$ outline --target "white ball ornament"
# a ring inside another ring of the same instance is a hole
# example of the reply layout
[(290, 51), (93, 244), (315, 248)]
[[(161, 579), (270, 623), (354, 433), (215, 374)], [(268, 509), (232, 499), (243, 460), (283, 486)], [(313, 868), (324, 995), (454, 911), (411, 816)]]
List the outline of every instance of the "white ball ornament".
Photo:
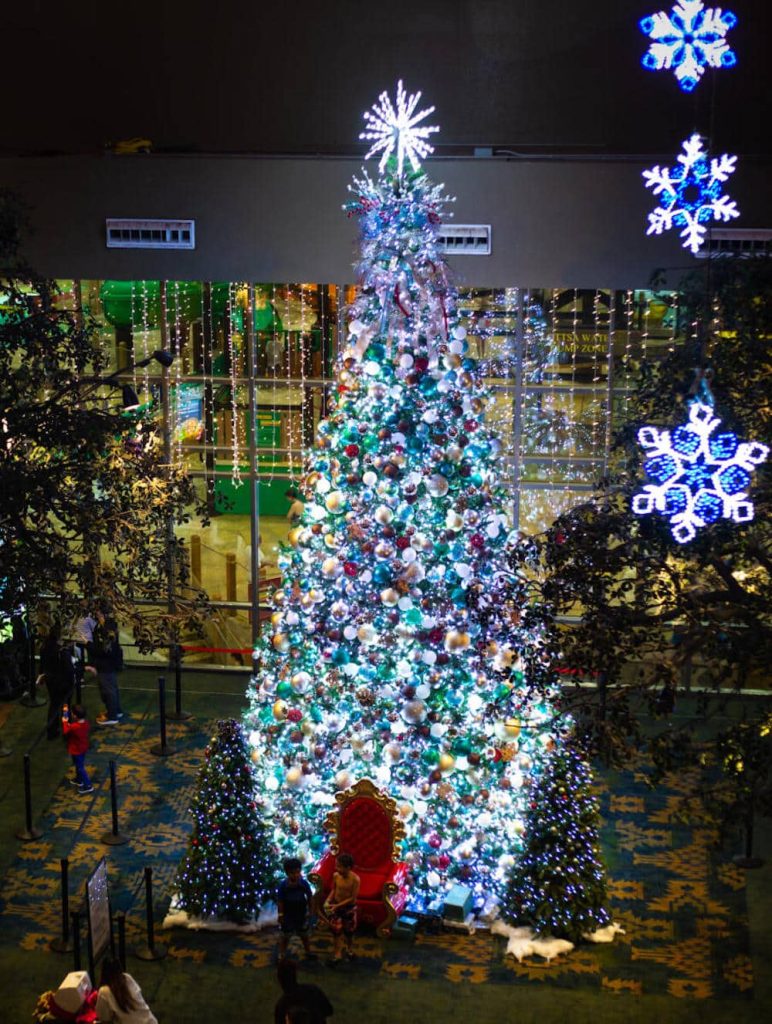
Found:
[(344, 790), (350, 788), (354, 781), (352, 773), (347, 770), (340, 770), (335, 777), (335, 786), (338, 791)]
[(391, 509), (385, 505), (381, 505), (375, 510), (374, 517), (377, 522), (382, 525), (388, 525), (393, 519), (394, 515)]
[(308, 672), (303, 671), (296, 673), (291, 677), (290, 684), (294, 692), (300, 694), (305, 693), (312, 684), (312, 677)]
[(449, 483), (446, 477), (441, 474), (432, 474), (429, 478), (426, 485), (429, 494), (434, 497), (441, 497), (447, 494), (449, 489)]
[(339, 515), (345, 511), (345, 506), (346, 502), (344, 494), (340, 491), (333, 491), (325, 498), (325, 508), (332, 514)]
[(343, 571), (343, 568), (337, 558), (333, 558), (331, 557), (324, 560), (322, 564), (322, 573), (325, 578), (330, 579), (334, 579), (341, 575)]
[(398, 604), (400, 596), (396, 590), (392, 588), (387, 588), (381, 591), (380, 598), (382, 603), (388, 607), (392, 607)]

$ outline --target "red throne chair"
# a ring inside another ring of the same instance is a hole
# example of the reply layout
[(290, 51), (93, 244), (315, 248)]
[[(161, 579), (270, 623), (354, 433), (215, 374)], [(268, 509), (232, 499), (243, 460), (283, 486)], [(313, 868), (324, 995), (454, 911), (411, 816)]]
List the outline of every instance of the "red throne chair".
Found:
[(340, 852), (350, 853), (354, 859), (354, 871), (361, 879), (357, 907), (359, 922), (375, 927), (378, 936), (386, 936), (408, 900), (407, 865), (399, 860), (399, 844), (406, 834), (398, 815), (396, 802), (380, 790), (368, 779), (361, 779), (352, 787), (336, 795), (337, 807), (328, 814), (324, 826), (330, 837), (330, 847), (308, 876), (316, 890), (315, 901), (319, 912), (331, 888), (336, 859)]

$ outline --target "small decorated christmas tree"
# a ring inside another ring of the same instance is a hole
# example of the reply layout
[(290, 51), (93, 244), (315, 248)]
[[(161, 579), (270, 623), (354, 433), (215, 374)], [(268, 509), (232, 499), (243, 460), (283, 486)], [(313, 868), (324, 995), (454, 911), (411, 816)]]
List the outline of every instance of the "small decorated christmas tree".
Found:
[(254, 797), (254, 780), (248, 745), (238, 721), (224, 720), (217, 723), (217, 730), (205, 751), (205, 762), (201, 770), (191, 810), (195, 823), (186, 854), (178, 870), (176, 884), (178, 908), (195, 917), (214, 917), (241, 923), (258, 916), (262, 906), (273, 894), (275, 883), (275, 858), (265, 829), (257, 813)]
[(530, 925), (537, 934), (565, 938), (573, 942), (610, 924), (611, 920), (605, 906), (607, 897), (605, 874), (599, 851), (599, 811), (597, 802), (591, 791), (591, 778), (588, 765), (570, 743), (562, 740), (551, 757), (545, 759), (542, 772), (533, 786), (526, 814), (525, 845), (511, 876), (502, 916), (513, 924)]

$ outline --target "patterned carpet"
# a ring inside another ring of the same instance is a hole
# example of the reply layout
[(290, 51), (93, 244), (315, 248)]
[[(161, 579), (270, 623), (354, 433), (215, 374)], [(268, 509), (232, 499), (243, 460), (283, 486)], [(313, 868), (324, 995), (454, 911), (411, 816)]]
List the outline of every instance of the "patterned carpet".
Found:
[[(535, 957), (519, 963), (504, 955), (505, 941), (482, 930), (473, 935), (455, 931), (434, 935), (420, 934), (414, 942), (357, 937), (357, 961), (338, 970), (377, 973), (383, 977), (444, 979), (450, 982), (587, 987), (639, 995), (656, 994), (690, 999), (731, 998), (744, 1002), (752, 996), (753, 981), (747, 929), (744, 873), (714, 850), (716, 834), (710, 824), (696, 817), (686, 826), (680, 821), (692, 781), (687, 775), (654, 792), (647, 790), (644, 770), (612, 775), (598, 783), (614, 919), (626, 929), (611, 945), (587, 945), (549, 963)], [(151, 722), (136, 715), (119, 728), (98, 732), (91, 761), (96, 775), (94, 795), (79, 798), (63, 777), (38, 825), (45, 830), (41, 840), (22, 845), (3, 882), (0, 904), (0, 927), (5, 943), (42, 951), (60, 931), (60, 857), (69, 857), (71, 894), (82, 893), (85, 879), (102, 856), (107, 856), (113, 907), (127, 912), (128, 947), (143, 943), (144, 913), (143, 870), (149, 864), (153, 869), (156, 921), (161, 922), (168, 906), (170, 886), (190, 828), (186, 814), (211, 722), (169, 723), (169, 741), (179, 748), (173, 757), (155, 757), (148, 752), (155, 741)], [(159, 934), (174, 959), (268, 969), (274, 964), (277, 943), (274, 929), (254, 934), (196, 932), (179, 929)], [(120, 830), (131, 838), (127, 845), (109, 848), (100, 841), (111, 826), (107, 762), (114, 758), (118, 765)], [(321, 934), (312, 940), (323, 959), (308, 972), (321, 975), (329, 969), (321, 965), (330, 941)]]

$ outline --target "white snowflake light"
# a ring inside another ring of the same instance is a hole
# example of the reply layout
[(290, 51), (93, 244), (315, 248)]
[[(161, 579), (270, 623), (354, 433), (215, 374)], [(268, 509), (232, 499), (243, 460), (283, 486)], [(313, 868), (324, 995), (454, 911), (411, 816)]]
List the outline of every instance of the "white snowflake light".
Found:
[(706, 223), (712, 220), (727, 221), (740, 215), (735, 202), (722, 193), (722, 185), (734, 171), (737, 157), (724, 154), (717, 158), (709, 159), (698, 134), (694, 134), (682, 144), (684, 152), (677, 157), (680, 166), (673, 168), (656, 167), (643, 171), (646, 187), (652, 189), (654, 194), (660, 196), (660, 206), (650, 213), (647, 234), (659, 234), (674, 227), (684, 228), (679, 234), (684, 240), (683, 245), (694, 253), (698, 251), (707, 232)]
[(701, 0), (679, 0), (669, 15), (661, 11), (640, 21), (640, 28), (651, 40), (650, 48), (642, 59), (643, 66), (650, 70), (673, 69), (680, 86), (684, 91), (691, 92), (699, 81), (707, 66), (717, 68), (734, 66), (738, 60), (725, 39), (726, 33), (737, 24), (737, 17), (730, 11), (723, 12), (720, 8), (705, 8)]
[(632, 500), (632, 511), (639, 516), (657, 512), (669, 518), (672, 535), (682, 545), (694, 538), (697, 531), (723, 518), (742, 524), (754, 519), (754, 506), (746, 497), (754, 467), (766, 460), (770, 448), (757, 442), (741, 442), (734, 433), (713, 434), (721, 421), (710, 406), (695, 401), (689, 408), (689, 423), (669, 431), (646, 425), (638, 431), (638, 441), (648, 454), (643, 468), (651, 481)]
[(405, 158), (409, 160), (414, 172), (420, 169), (420, 161), (435, 150), (426, 140), (429, 135), (440, 130), (438, 126), (427, 126), (417, 127), (418, 123), (434, 111), (433, 106), (414, 113), (421, 96), (420, 92), (407, 96), (401, 80), (397, 83), (397, 101), (396, 112), (388, 95), (385, 91), (380, 95), (377, 103), (363, 115), (369, 129), (360, 134), (359, 138), (373, 143), (365, 157), (366, 160), (382, 150), (379, 170), (382, 174), (390, 157), (395, 151), (398, 165), (398, 177), (402, 175)]

